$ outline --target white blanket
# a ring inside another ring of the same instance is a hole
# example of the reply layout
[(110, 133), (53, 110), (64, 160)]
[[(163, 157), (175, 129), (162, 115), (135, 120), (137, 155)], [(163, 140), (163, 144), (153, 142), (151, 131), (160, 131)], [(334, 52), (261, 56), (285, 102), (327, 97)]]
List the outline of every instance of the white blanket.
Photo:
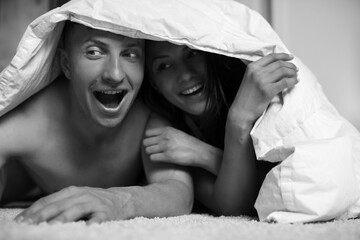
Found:
[[(273, 52), (289, 52), (272, 28), (259, 14), (233, 0), (130, 0), (74, 0), (41, 16), (29, 25), (19, 45), (17, 52), (10, 65), (0, 73), (0, 116), (9, 111), (51, 82), (59, 74), (60, 70), (56, 55), (56, 50), (65, 20), (70, 20), (95, 28), (137, 38), (144, 38), (156, 40), (167, 40), (177, 44), (185, 44), (193, 48), (240, 58), (246, 63)], [(350, 123), (341, 117), (325, 96), (315, 77), (299, 59), (295, 58), (293, 62), (299, 67), (300, 83), (274, 100), (267, 110), (256, 123), (251, 133), (258, 160), (280, 162), (266, 177), (255, 205), (261, 220), (288, 222), (304, 222), (354, 217), (360, 213), (360, 134)]]

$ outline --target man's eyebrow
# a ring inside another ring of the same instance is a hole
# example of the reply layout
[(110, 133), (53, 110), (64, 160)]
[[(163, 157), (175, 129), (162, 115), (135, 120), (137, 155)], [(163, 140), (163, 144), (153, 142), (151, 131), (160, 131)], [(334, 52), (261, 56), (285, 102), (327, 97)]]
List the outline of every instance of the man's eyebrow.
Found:
[(142, 47), (142, 45), (140, 41), (127, 41), (125, 44), (126, 46), (131, 47)]
[[(94, 38), (89, 38), (84, 40), (84, 44), (87, 43), (92, 43), (103, 46), (107, 46), (108, 44), (100, 39)], [(121, 41), (123, 46), (129, 48), (133, 47), (137, 47), (142, 48), (142, 46), (141, 42), (137, 41), (133, 41), (129, 42), (130, 41), (124, 41), (126, 42)]]
[(87, 38), (89, 39), (85, 39), (83, 43), (84, 44), (89, 43), (93, 43), (99, 45), (104, 46), (108, 45), (106, 43), (100, 40), (93, 38)]

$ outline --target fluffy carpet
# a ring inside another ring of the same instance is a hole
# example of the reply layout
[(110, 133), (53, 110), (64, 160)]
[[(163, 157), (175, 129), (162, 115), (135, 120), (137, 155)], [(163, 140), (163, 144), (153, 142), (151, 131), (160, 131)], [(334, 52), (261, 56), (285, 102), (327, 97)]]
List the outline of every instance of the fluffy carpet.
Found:
[(286, 224), (264, 223), (245, 217), (216, 217), (208, 215), (198, 214), (194, 214), (176, 217), (150, 219), (141, 217), (130, 220), (120, 221), (113, 221), (100, 224), (86, 225), (85, 222), (78, 222), (63, 224), (54, 224), (52, 225), (45, 223), (38, 225), (29, 225), (13, 221), (13, 219), (22, 209), (0, 209), (0, 240), (19, 240), (32, 239), (40, 240), (44, 239), (49, 240), (63, 240), (74, 239), (79, 240), (84, 239), (88, 240), (97, 239), (111, 240), (112, 239), (140, 239), (149, 240), (154, 239), (159, 240), (163, 239), (170, 240), (175, 240), (179, 239), (184, 240), (214, 239), (219, 240), (233, 239), (244, 240), (255, 240), (259, 239), (263, 240), (274, 239), (278, 240), (287, 239), (295, 240), (299, 239), (310, 240), (332, 239), (337, 240), (360, 240), (360, 219), (347, 220), (343, 221), (334, 221), (323, 223), (301, 224)]

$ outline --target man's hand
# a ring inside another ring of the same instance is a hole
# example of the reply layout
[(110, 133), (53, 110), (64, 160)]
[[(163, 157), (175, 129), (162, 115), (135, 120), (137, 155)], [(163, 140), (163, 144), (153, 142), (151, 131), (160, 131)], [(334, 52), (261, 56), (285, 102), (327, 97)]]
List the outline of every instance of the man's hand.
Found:
[(37, 224), (45, 221), (50, 223), (63, 222), (68, 222), (80, 220), (85, 220), (89, 224), (102, 222), (112, 220), (126, 219), (127, 217), (123, 211), (122, 211), (130, 200), (131, 196), (125, 192), (121, 192), (121, 197), (118, 197), (120, 193), (107, 189), (84, 187), (69, 187), (60, 191), (40, 199), (27, 209), (18, 215), (15, 219), (17, 221), (34, 224)]

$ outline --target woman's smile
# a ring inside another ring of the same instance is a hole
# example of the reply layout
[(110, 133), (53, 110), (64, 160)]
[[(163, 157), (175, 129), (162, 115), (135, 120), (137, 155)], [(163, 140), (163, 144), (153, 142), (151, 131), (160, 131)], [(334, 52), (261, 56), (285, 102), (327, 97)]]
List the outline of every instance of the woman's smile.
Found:
[(203, 92), (204, 87), (204, 83), (198, 83), (180, 92), (180, 95), (185, 96), (191, 96), (199, 94)]

